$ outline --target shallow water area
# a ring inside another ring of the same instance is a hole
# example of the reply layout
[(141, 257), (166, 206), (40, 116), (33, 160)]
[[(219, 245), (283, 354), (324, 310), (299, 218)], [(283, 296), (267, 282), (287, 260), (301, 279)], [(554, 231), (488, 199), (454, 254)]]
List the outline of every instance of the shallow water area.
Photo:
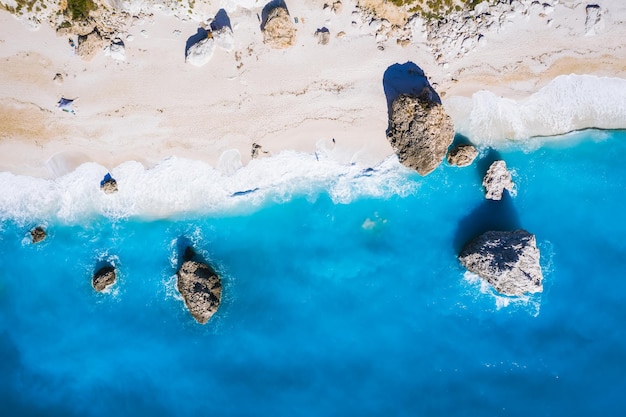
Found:
[[(93, 202), (102, 197), (87, 184), (89, 204), (58, 184), (70, 179), (36, 183), (58, 192), (43, 211), (3, 198), (0, 232), (0, 349), (3, 358), (0, 376), (0, 401), (7, 415), (59, 416), (202, 415), (429, 415), (488, 416), (622, 414), (625, 410), (623, 368), (626, 309), (622, 301), (626, 225), (620, 221), (625, 204), (626, 172), (620, 158), (626, 151), (626, 131), (586, 131), (576, 135), (483, 152), (480, 159), (466, 169), (443, 165), (424, 179), (389, 162), (372, 170), (323, 166), (306, 177), (321, 162), (309, 157), (300, 174), (285, 178), (285, 171), (267, 178), (245, 171), (235, 174), (257, 179), (249, 182), (199, 166), (222, 193), (208, 207), (193, 200), (193, 185), (209, 187), (202, 177), (187, 190), (174, 190), (182, 200), (169, 200), (175, 214), (147, 221), (139, 208), (164, 201), (141, 197), (139, 184), (132, 193), (123, 190), (126, 178), (143, 178), (145, 187), (173, 178), (184, 178), (175, 160), (150, 173), (137, 166), (117, 167), (122, 204), (115, 211)], [(544, 276), (544, 293), (522, 298), (502, 297), (463, 270), (455, 255), (466, 240), (485, 227), (522, 227), (537, 236)], [(221, 308), (205, 327), (193, 322), (175, 288), (179, 237), (185, 236), (222, 276), (224, 288)], [(512, 171), (517, 193), (497, 206), (484, 201), (480, 176), (491, 158), (502, 157)], [(106, 259), (116, 264), (119, 280), (105, 293), (96, 293), (89, 284), (96, 264)], [(50, 235), (41, 244), (30, 244), (27, 230), (42, 219)], [(28, 180), (3, 174), (2, 185), (14, 189)], [(101, 167), (87, 167), (88, 183), (99, 178)], [(58, 195), (74, 203), (58, 204)], [(12, 215), (22, 210), (32, 217)]]

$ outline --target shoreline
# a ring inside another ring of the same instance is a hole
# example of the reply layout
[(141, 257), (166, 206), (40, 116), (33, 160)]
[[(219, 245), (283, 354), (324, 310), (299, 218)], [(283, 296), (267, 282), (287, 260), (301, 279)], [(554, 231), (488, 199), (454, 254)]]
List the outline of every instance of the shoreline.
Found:
[[(352, 24), (354, 2), (345, 1), (342, 13), (332, 14), (313, 1), (289, 5), (291, 16), (307, 16), (296, 24), (298, 42), (290, 48), (276, 51), (263, 44), (254, 10), (238, 8), (229, 13), (236, 45), (231, 52), (217, 48), (209, 63), (199, 68), (184, 62), (185, 41), (196, 32), (199, 23), (157, 13), (128, 27), (124, 35), (126, 59), (118, 62), (100, 51), (90, 62), (73, 55), (66, 36), (58, 37), (52, 28), (44, 25), (34, 32), (7, 12), (0, 10), (0, 60), (4, 62), (0, 74), (0, 171), (49, 179), (71, 172), (84, 162), (95, 162), (110, 170), (127, 161), (136, 161), (149, 168), (172, 156), (202, 161), (218, 168), (220, 160), (240, 157), (241, 166), (250, 163), (252, 143), (258, 143), (269, 156), (288, 150), (312, 153), (332, 139), (337, 139), (333, 155), (337, 163), (375, 165), (394, 153), (386, 139), (387, 113), (382, 74), (394, 63), (414, 62), (422, 68), (447, 107), (459, 98), (470, 100), (474, 94), (485, 89), (500, 97), (524, 101), (559, 76), (574, 73), (626, 79), (626, 47), (618, 41), (626, 36), (626, 7), (615, 0), (599, 2), (611, 12), (600, 32), (590, 36), (578, 27), (585, 7), (555, 4), (551, 25), (546, 24), (546, 17), (515, 15), (504, 25), (484, 34), (485, 43), (442, 66), (417, 30), (410, 45), (403, 47), (389, 39), (380, 43), (368, 24)], [(60, 112), (55, 106), (60, 97), (75, 98), (76, 115)], [(332, 34), (328, 45), (319, 45), (312, 33), (324, 24)], [(61, 85), (52, 81), (56, 73), (64, 74)], [(453, 117), (457, 129), (468, 121)], [(550, 42), (540, 41), (550, 35)]]

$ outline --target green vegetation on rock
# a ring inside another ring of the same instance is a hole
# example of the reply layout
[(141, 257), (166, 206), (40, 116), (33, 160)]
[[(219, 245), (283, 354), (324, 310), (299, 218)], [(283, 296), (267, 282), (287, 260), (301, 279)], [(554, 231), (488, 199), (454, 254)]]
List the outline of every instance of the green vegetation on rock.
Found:
[(393, 4), (398, 7), (407, 7), (409, 12), (418, 14), (426, 19), (433, 20), (440, 19), (452, 12), (459, 12), (463, 10), (473, 10), (479, 3), (486, 2), (493, 3), (497, 0), (387, 0), (388, 2)]
[(67, 0), (68, 7), (66, 13), (74, 20), (86, 20), (89, 16), (89, 12), (96, 9), (96, 5), (93, 0)]

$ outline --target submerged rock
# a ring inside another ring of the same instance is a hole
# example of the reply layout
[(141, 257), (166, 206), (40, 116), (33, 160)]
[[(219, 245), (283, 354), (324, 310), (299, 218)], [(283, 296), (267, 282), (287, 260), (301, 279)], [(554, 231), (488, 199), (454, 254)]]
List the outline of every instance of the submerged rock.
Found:
[(289, 47), (294, 45), (296, 40), (296, 30), (287, 9), (281, 6), (277, 6), (269, 11), (262, 29), (263, 31), (264, 43), (273, 48), (281, 49)]
[(540, 254), (536, 244), (536, 237), (523, 229), (513, 231), (489, 231), (470, 241), (464, 246), (459, 256), (459, 260), (467, 270), (476, 274), (487, 281), (500, 293), (511, 296), (520, 296), (526, 293), (543, 292), (542, 281), (543, 277), (540, 264)]
[(177, 287), (184, 300), (185, 304), (193, 317), (201, 324), (205, 324), (215, 313), (218, 310), (221, 299), (222, 286), (220, 278), (217, 274), (209, 265), (192, 260), (186, 260), (177, 272)]
[(457, 145), (448, 153), (447, 160), (450, 165), (461, 167), (469, 166), (475, 159), (478, 155), (477, 149), (472, 145)]
[(37, 243), (43, 241), (47, 236), (46, 232), (43, 227), (39, 226), (33, 228), (30, 232), (32, 243)]
[(92, 280), (92, 286), (96, 291), (101, 292), (107, 288), (115, 283), (116, 277), (116, 271), (114, 267), (110, 265), (108, 265), (101, 268), (94, 273)]
[(512, 193), (514, 186), (511, 175), (507, 168), (505, 160), (497, 160), (492, 163), (484, 177), (482, 184), (485, 189), (487, 199), (496, 200), (501, 200), (505, 189)]
[(436, 169), (446, 155), (448, 147), (452, 144), (454, 136), (454, 127), (452, 121), (439, 102), (435, 100), (436, 94), (432, 87), (426, 85), (419, 96), (408, 94), (402, 94), (392, 101), (387, 138), (394, 149), (401, 163), (416, 170), (420, 175), (424, 176)]

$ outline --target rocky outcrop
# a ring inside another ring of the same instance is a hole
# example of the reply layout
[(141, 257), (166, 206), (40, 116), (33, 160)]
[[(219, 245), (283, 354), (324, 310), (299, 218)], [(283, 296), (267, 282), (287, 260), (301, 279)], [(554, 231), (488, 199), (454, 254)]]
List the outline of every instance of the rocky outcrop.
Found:
[(492, 163), (483, 179), (482, 185), (485, 188), (486, 198), (492, 200), (501, 200), (504, 190), (513, 191), (514, 185), (511, 175), (507, 168), (505, 160), (497, 160)]
[(287, 48), (294, 45), (296, 40), (296, 30), (287, 9), (281, 6), (278, 6), (269, 11), (262, 29), (263, 33), (264, 43), (273, 48), (280, 49)]
[(204, 324), (214, 315), (218, 308), (221, 300), (222, 287), (220, 278), (217, 274), (209, 265), (191, 259), (184, 261), (177, 273), (177, 287), (184, 300), (185, 304), (193, 317), (198, 323)]
[(426, 86), (418, 96), (403, 93), (392, 102), (387, 138), (394, 149), (401, 163), (416, 170), (421, 175), (426, 175), (433, 171), (441, 163), (447, 152), (448, 147), (452, 144), (454, 136), (454, 127), (451, 119), (446, 113), (441, 104), (435, 100), (436, 94), (431, 86)]
[(472, 163), (478, 155), (477, 149), (472, 145), (457, 145), (448, 153), (447, 160), (450, 165), (461, 167), (465, 167), (471, 165)]
[(476, 274), (488, 282), (500, 293), (511, 296), (520, 296), (524, 294), (542, 292), (542, 283), (543, 277), (540, 264), (540, 254), (536, 244), (536, 237), (523, 229), (513, 231), (489, 231), (465, 244), (458, 258), (467, 270)]
[(325, 27), (319, 29), (315, 32), (314, 36), (317, 40), (318, 44), (323, 45), (327, 45), (330, 39), (330, 34), (329, 30)]
[(201, 40), (190, 47), (187, 51), (186, 58), (186, 62), (196, 66), (203, 66), (209, 62), (213, 54), (215, 46), (215, 41), (212, 36), (210, 36)]
[(104, 49), (106, 42), (101, 36), (98, 30), (94, 29), (93, 31), (86, 35), (78, 37), (78, 44), (76, 50), (76, 54), (84, 60), (88, 61), (92, 59), (98, 52)]
[(47, 236), (47, 234), (43, 227), (39, 226), (37, 226), (30, 231), (31, 239), (32, 243), (37, 243), (43, 241)]
[(116, 192), (118, 191), (117, 182), (108, 172), (100, 183), (100, 187), (103, 192), (107, 194), (111, 194)]
[(110, 265), (108, 265), (101, 268), (94, 273), (92, 280), (92, 286), (96, 291), (101, 292), (105, 290), (108, 287), (114, 284), (116, 280), (116, 271), (114, 267)]

